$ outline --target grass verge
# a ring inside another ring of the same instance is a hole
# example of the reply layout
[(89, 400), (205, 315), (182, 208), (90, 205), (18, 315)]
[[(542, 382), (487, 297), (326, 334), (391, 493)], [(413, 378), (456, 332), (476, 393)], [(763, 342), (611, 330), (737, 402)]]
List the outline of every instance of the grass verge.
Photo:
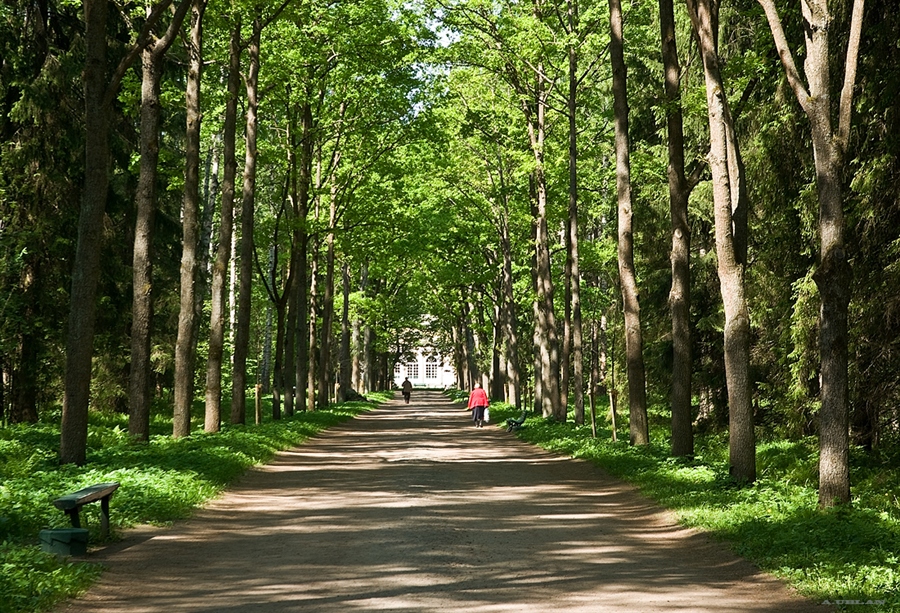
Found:
[[(199, 422), (194, 424), (191, 436), (172, 440), (167, 415), (156, 416), (150, 443), (136, 444), (127, 436), (127, 416), (90, 414), (87, 463), (83, 466), (58, 466), (59, 420), (51, 415), (46, 423), (21, 425), (0, 429), (0, 613), (15, 613), (46, 610), (61, 601), (84, 591), (103, 571), (99, 565), (44, 553), (39, 546), (38, 534), (41, 529), (68, 527), (68, 518), (51, 504), (53, 499), (97, 482), (117, 481), (122, 485), (111, 500), (111, 527), (114, 531), (140, 524), (163, 525), (189, 516), (193, 510), (212, 498), (251, 467), (269, 461), (275, 453), (298, 444), (321, 431), (373, 408), (371, 403), (353, 402), (310, 413), (304, 412), (275, 421), (269, 419), (258, 425), (237, 426), (225, 425), (220, 433), (203, 433)], [(86, 505), (81, 512), (82, 525), (90, 530), (92, 543), (99, 537), (99, 504)], [(377, 403), (386, 400), (388, 396), (374, 394), (369, 397)]]
[[(609, 428), (598, 429), (598, 438), (592, 438), (590, 426), (558, 423), (531, 416), (517, 436), (548, 450), (589, 461), (639, 487), (644, 494), (676, 513), (683, 524), (698, 528), (729, 544), (738, 554), (785, 581), (812, 600), (837, 604), (839, 609), (871, 613), (900, 612), (900, 455), (873, 457), (859, 453), (852, 453), (852, 480), (854, 496), (852, 507), (823, 510), (817, 509), (816, 472), (818, 453), (816, 439), (764, 441), (757, 444), (758, 481), (750, 487), (739, 488), (728, 478), (728, 439), (721, 435), (698, 436), (695, 440), (696, 455), (691, 459), (670, 458), (665, 428), (654, 431), (651, 446), (630, 447), (627, 432), (620, 433), (619, 442), (612, 442)], [(501, 427), (507, 418), (520, 416), (518, 411), (506, 404), (492, 405), (492, 420)]]

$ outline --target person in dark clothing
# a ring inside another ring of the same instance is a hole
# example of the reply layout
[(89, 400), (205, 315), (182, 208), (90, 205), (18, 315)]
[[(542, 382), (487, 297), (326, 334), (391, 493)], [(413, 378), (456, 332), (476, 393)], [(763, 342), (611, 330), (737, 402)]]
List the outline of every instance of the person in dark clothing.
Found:
[(402, 393), (405, 400), (406, 404), (409, 404), (413, 385), (412, 384), (407, 377), (402, 384)]

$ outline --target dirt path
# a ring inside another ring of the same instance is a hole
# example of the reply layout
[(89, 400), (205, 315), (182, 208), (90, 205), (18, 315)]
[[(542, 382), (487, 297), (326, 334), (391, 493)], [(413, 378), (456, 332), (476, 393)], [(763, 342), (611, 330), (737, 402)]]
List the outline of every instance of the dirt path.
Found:
[(466, 413), (437, 393), (415, 392), (410, 406), (396, 401), (331, 430), (246, 475), (235, 487), (188, 520), (170, 529), (142, 529), (92, 557), (111, 569), (86, 596), (59, 609), (68, 612), (274, 612), (347, 613), (374, 611), (494, 613), (605, 612), (823, 612), (829, 608), (794, 597), (787, 588), (698, 533), (677, 526), (672, 516), (587, 463), (554, 456), (523, 443), (496, 427), (473, 428)]

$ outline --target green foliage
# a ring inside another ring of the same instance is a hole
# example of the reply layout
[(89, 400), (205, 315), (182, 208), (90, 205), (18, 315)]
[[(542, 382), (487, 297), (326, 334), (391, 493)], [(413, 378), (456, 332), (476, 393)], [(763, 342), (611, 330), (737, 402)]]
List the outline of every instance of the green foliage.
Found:
[(0, 544), (0, 613), (14, 613), (22, 611), (38, 611), (47, 609), (63, 598), (75, 596), (86, 588), (99, 577), (103, 569), (97, 565), (70, 562), (52, 554), (43, 553), (38, 546), (22, 546), (3, 540)]
[[(121, 416), (93, 412), (89, 432), (88, 462), (84, 467), (58, 466), (56, 449), (59, 438), (58, 427), (47, 425), (16, 426), (0, 429), (0, 613), (43, 610), (62, 599), (83, 591), (101, 572), (97, 565), (81, 562), (72, 562), (41, 552), (36, 543), (40, 529), (68, 526), (68, 518), (51, 504), (55, 498), (92, 484), (117, 480), (121, 485), (111, 501), (111, 523), (113, 532), (141, 523), (164, 524), (189, 516), (195, 508), (215, 496), (250, 467), (270, 460), (277, 451), (294, 446), (320, 431), (372, 408), (370, 403), (353, 403), (332, 406), (328, 409), (248, 426), (224, 426), (221, 433), (208, 434), (200, 432), (178, 440), (156, 433), (146, 445), (131, 442)], [(81, 512), (82, 524), (90, 530), (92, 540), (99, 537), (99, 505), (86, 505)], [(369, 394), (375, 402), (385, 401), (385, 394)]]
[[(591, 438), (590, 427), (556, 423), (532, 416), (518, 434), (521, 438), (556, 452), (589, 460), (615, 475), (639, 486), (643, 494), (676, 511), (683, 524), (704, 530), (730, 544), (737, 553), (793, 585), (803, 594), (817, 601), (836, 600), (886, 601), (883, 605), (866, 606), (866, 611), (896, 611), (900, 603), (900, 498), (900, 457), (886, 457), (877, 462), (858, 452), (853, 457), (852, 480), (854, 484), (853, 507), (824, 510), (817, 509), (816, 474), (818, 455), (815, 439), (759, 442), (757, 454), (759, 480), (751, 487), (737, 488), (729, 478), (727, 467), (727, 439), (716, 434), (697, 437), (696, 454), (693, 459), (668, 458), (668, 443), (657, 442), (641, 447), (628, 446), (627, 439), (611, 442), (609, 429), (598, 430), (598, 439)], [(514, 415), (515, 410), (496, 408), (497, 424)], [(662, 442), (665, 432), (658, 428), (653, 439)]]

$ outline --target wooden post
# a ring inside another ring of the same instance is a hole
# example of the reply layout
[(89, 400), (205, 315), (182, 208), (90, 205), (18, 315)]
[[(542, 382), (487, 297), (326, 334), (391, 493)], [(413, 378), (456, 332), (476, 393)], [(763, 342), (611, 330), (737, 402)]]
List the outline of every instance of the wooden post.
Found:
[(614, 388), (610, 388), (609, 391), (611, 424), (612, 432), (612, 438), (613, 442), (617, 442), (616, 412), (617, 410), (617, 398), (618, 392)]
[(260, 425), (262, 418), (261, 404), (262, 388), (262, 384), (257, 383), (255, 386), (255, 423)]

